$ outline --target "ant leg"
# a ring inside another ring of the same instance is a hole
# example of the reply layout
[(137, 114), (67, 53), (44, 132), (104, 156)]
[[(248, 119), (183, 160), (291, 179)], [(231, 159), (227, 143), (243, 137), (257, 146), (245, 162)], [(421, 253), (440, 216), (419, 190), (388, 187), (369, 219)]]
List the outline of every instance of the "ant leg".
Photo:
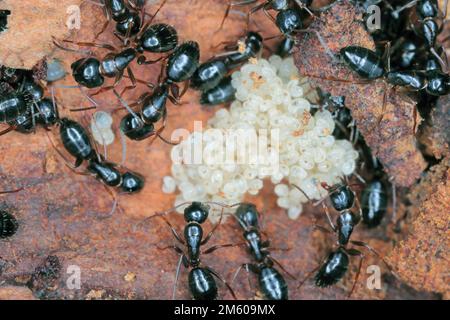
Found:
[(295, 1), (300, 8), (304, 10), (314, 19), (318, 18), (317, 17), (309, 8), (298, 0), (295, 0)]
[(112, 217), (117, 208), (118, 204), (118, 200), (117, 196), (113, 194), (112, 190), (109, 189), (106, 185), (102, 184), (105, 188), (108, 193), (109, 193), (113, 200), (113, 204), (111, 209), (107, 215), (101, 217), (102, 219), (107, 218), (108, 218)]
[(182, 249), (177, 246), (168, 246), (166, 247), (157, 247), (158, 250), (161, 250), (172, 249), (177, 253), (180, 255), (179, 261), (177, 265), (175, 279), (174, 287), (173, 289), (172, 300), (175, 300), (176, 294), (177, 285), (181, 268), (181, 267), (182, 262), (186, 268), (187, 264), (186, 257)]
[(107, 8), (105, 7), (107, 6), (103, 6), (103, 10), (106, 17), (106, 21), (103, 26), (99, 33), (96, 34), (94, 38), (94, 41), (96, 41), (100, 35), (104, 33), (106, 29), (109, 25), (111, 21), (111, 17)]
[(133, 115), (135, 118), (140, 119), (141, 119), (131, 108), (126, 102), (126, 101), (122, 99), (122, 98), (117, 92), (114, 88), (113, 91), (113, 92), (121, 103), (129, 113)]
[(247, 244), (244, 242), (243, 243), (239, 243), (231, 244), (232, 243), (227, 244), (215, 245), (209, 248), (204, 251), (202, 251), (202, 254), (208, 254), (213, 252), (217, 250), (217, 249), (224, 248), (234, 247), (243, 246)]
[(242, 0), (238, 2), (235, 2), (229, 1), (223, 18), (219, 27), (215, 32), (216, 33), (222, 30), (223, 27), (226, 20), (229, 15), (231, 8), (235, 6), (245, 6), (249, 4), (257, 2), (259, 0)]
[(297, 290), (299, 290), (309, 278), (311, 278), (312, 275), (318, 271), (318, 270), (321, 266), (321, 264), (319, 264), (319, 265), (309, 272), (306, 276), (300, 283), (297, 287)]
[(336, 232), (336, 228), (331, 218), (328, 208), (325, 204), (326, 203), (322, 202), (322, 206), (324, 210), (329, 224), (334, 232)]
[[(381, 113), (377, 120), (376, 121), (376, 125), (369, 131), (371, 132), (377, 128), (381, 123), (384, 117), (384, 114), (386, 110), (387, 98), (389, 94), (390, 96), (390, 88), (388, 88), (385, 84), (385, 88), (383, 96), (383, 101)], [(415, 125), (414, 123), (413, 130), (415, 130)]]
[(232, 285), (233, 283), (242, 269), (244, 269), (247, 273), (247, 277), (250, 289), (250, 290), (254, 292), (256, 290), (254, 290), (250, 280), (250, 268), (251, 268), (254, 266), (248, 263), (244, 263), (246, 264), (243, 264), (238, 268), (233, 276), (231, 283)]
[(448, 67), (447, 65), (442, 58), (433, 47), (431, 49), (430, 47), (430, 52), (435, 56), (439, 63), (442, 69), (445, 73), (448, 73)]
[(339, 60), (336, 56), (331, 50), (323, 38), (317, 30), (296, 30), (295, 33), (311, 33), (311, 32), (315, 34), (321, 45), (325, 51), (327, 55), (331, 58), (334, 63), (338, 63), (339, 61)]
[(0, 136), (1, 136), (10, 132), (11, 131), (15, 130), (17, 127), (17, 125), (10, 125), (8, 128), (2, 131), (0, 131)]
[(161, 4), (156, 11), (152, 16), (149, 21), (149, 25), (151, 23), (163, 7), (166, 4), (167, 0), (163, 0), (161, 3)]
[(279, 266), (282, 271), (283, 269), (283, 273), (284, 271), (288, 276), (294, 280), (297, 280), (297, 278), (291, 274), (291, 273), (287, 271), (281, 263), (271, 256), (269, 254), (268, 256), (275, 264)]
[(357, 246), (363, 247), (370, 251), (370, 252), (376, 256), (384, 263), (387, 268), (395, 277), (399, 278), (397, 274), (395, 273), (391, 267), (383, 257), (374, 249), (371, 246), (364, 242), (352, 240), (349, 242)]
[(66, 47), (61, 44), (54, 38), (52, 38), (53, 44), (58, 48), (62, 50), (77, 53), (79, 53), (90, 56), (93, 55), (93, 52), (89, 50), (74, 49)]
[(347, 297), (350, 298), (354, 291), (359, 278), (362, 266), (363, 261), (365, 257), (363, 253), (355, 249), (345, 249), (345, 250), (349, 255), (354, 256), (359, 256), (360, 260), (359, 261), (358, 269), (353, 283), (351, 290)]
[(292, 250), (292, 248), (290, 247), (285, 248), (277, 247), (273, 247), (267, 246), (267, 250), (270, 251), (287, 251), (285, 252)]
[(125, 95), (123, 94), (129, 90), (134, 89), (135, 89), (137, 85), (137, 81), (130, 67), (129, 66), (125, 69), (127, 69), (128, 77), (126, 78), (129, 78), (131, 82), (131, 85), (124, 88), (120, 94), (121, 96)]
[(330, 230), (325, 227), (324, 227), (320, 225), (314, 224), (314, 229), (319, 230), (326, 233), (331, 233), (332, 235), (333, 231)]
[(0, 191), (0, 194), (7, 194), (19, 192), (25, 189), (23, 187), (18, 189), (12, 190)]
[(396, 193), (396, 188), (394, 179), (391, 177), (389, 180), (391, 184), (392, 190), (392, 202), (393, 212), (391, 221), (395, 224), (397, 219), (397, 212), (396, 207), (397, 209), (397, 203), (396, 198), (397, 200)]
[(406, 9), (408, 9), (414, 6), (418, 1), (419, 0), (412, 0), (412, 1), (406, 4), (395, 10), (391, 13), (393, 16), (397, 16), (398, 14)]
[(137, 59), (137, 63), (140, 65), (148, 65), (157, 63), (163, 60), (167, 59), (168, 56), (162, 56), (155, 60), (146, 60), (146, 57), (143, 55), (142, 55)]
[(167, 219), (166, 217), (161, 215), (160, 217), (162, 218), (169, 227), (173, 235), (176, 239), (176, 240), (182, 244), (185, 244), (185, 242), (177, 232), (175, 228), (172, 225)]
[(265, 10), (266, 1), (264, 1), (264, 2), (252, 8), (249, 11), (246, 16), (246, 29), (248, 33), (250, 26), (251, 15), (262, 9), (263, 9), (265, 14), (268, 15), (270, 19), (274, 22), (275, 22), (274, 18), (269, 14), (268, 13), (266, 9)]
[(190, 80), (186, 80), (184, 83), (183, 91), (182, 89), (180, 94), (181, 95), (179, 95), (177, 100), (181, 99), (187, 91), (189, 88), (189, 86)]
[(185, 259), (185, 255), (184, 254), (185, 253), (181, 254), (180, 255), (179, 261), (178, 261), (176, 270), (175, 279), (172, 296), (172, 300), (175, 300), (176, 296), (177, 284), (178, 282), (182, 264)]
[(86, 42), (79, 42), (71, 40), (61, 40), (64, 42), (74, 44), (80, 46), (91, 47), (107, 49), (111, 51), (118, 51), (118, 49), (112, 45), (104, 43)]
[(222, 211), (219, 220), (208, 234), (200, 244), (203, 245), (205, 245), (210, 239), (218, 227), (221, 223), (223, 218), (223, 213), (224, 209), (222, 207)]
[(143, 84), (144, 85), (151, 89), (152, 89), (156, 86), (155, 85), (149, 82), (139, 79), (135, 77), (133, 72), (131, 68), (129, 67), (127, 67), (127, 71), (128, 75), (123, 75), (124, 78), (131, 79), (129, 80), (133, 83), (132, 84), (131, 86), (126, 86), (122, 91), (120, 94), (122, 96), (129, 90), (134, 89), (137, 85), (137, 83)]
[(84, 159), (80, 158), (76, 159), (75, 163), (73, 166), (70, 162), (64, 155), (56, 146), (54, 142), (51, 137), (50, 138), (49, 132), (46, 132), (48, 138), (51, 143), (52, 147), (56, 150), (59, 155), (64, 161), (66, 165), (67, 166), (71, 169), (75, 169), (79, 167), (82, 164), (83, 160)]
[(166, 126), (166, 116), (167, 112), (165, 112), (163, 117), (163, 123), (161, 127), (154, 133), (154, 137), (151, 139), (149, 144), (151, 145), (157, 137), (167, 144), (172, 145), (177, 145), (181, 142), (180, 141), (176, 142), (173, 142), (168, 140), (162, 136), (161, 137), (162, 130), (163, 132)]
[(219, 280), (225, 285), (230, 292), (234, 299), (237, 300), (237, 298), (233, 290), (229, 284), (215, 271), (209, 267), (205, 267), (206, 271), (207, 270)]
[(343, 79), (340, 79), (332, 77), (320, 77), (315, 75), (307, 74), (301, 74), (301, 76), (311, 78), (329, 81), (347, 83), (363, 85), (371, 83), (370, 82), (370, 80), (364, 80), (364, 79), (356, 81)]

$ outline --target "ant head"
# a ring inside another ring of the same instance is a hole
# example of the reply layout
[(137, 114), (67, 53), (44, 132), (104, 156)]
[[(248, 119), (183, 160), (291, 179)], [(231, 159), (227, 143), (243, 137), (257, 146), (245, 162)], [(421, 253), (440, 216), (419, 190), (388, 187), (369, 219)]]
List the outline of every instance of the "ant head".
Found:
[(274, 0), (272, 1), (271, 1), (270, 5), (273, 10), (278, 11), (284, 10), (288, 9), (289, 5), (289, 0)]
[(247, 230), (248, 229), (252, 227), (254, 228), (258, 228), (258, 212), (255, 205), (250, 203), (242, 203), (237, 209), (235, 214), (241, 227)]
[(128, 171), (122, 175), (122, 181), (121, 188), (123, 192), (130, 193), (135, 193), (139, 191), (144, 187), (145, 181), (144, 177), (134, 172)]
[(200, 202), (192, 202), (192, 204), (185, 208), (184, 213), (184, 217), (186, 222), (196, 222), (200, 224), (201, 224), (206, 221), (207, 218), (209, 214), (209, 206), (205, 205)]
[(263, 40), (262, 36), (257, 32), (253, 31), (248, 31), (246, 35), (246, 41), (249, 42), (253, 41), (262, 42)]
[(334, 209), (340, 212), (346, 209), (350, 209), (354, 204), (355, 198), (355, 194), (347, 184), (335, 184), (328, 190), (330, 199)]

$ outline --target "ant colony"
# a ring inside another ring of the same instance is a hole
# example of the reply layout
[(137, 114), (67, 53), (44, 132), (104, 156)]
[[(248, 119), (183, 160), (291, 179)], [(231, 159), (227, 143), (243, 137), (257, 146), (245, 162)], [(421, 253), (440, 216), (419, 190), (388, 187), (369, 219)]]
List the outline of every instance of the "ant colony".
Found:
[[(315, 95), (304, 79), (300, 79), (292, 58), (283, 59), (278, 56), (272, 56), (269, 60), (261, 59), (254, 59), (232, 74), (232, 84), (236, 91), (236, 99), (228, 109), (219, 109), (207, 123), (206, 130), (193, 132), (181, 143), (172, 148), (172, 175), (163, 178), (163, 192), (170, 193), (180, 190), (174, 205), (193, 200), (202, 202), (209, 201), (231, 204), (243, 201), (246, 194), (257, 195), (263, 187), (263, 180), (270, 180), (274, 185), (278, 206), (286, 209), (290, 219), (295, 219), (302, 213), (302, 204), (312, 199), (320, 199), (328, 193), (319, 185), (323, 182), (329, 185), (337, 183), (355, 170), (358, 153), (349, 141), (336, 139), (332, 134), (335, 127), (335, 123), (331, 113), (311, 104)], [(200, 162), (186, 161), (186, 149), (192, 154), (200, 151), (202, 158)], [(210, 217), (214, 222), (219, 218), (221, 210), (211, 211)], [(299, 186), (306, 196), (296, 188), (292, 184)]]

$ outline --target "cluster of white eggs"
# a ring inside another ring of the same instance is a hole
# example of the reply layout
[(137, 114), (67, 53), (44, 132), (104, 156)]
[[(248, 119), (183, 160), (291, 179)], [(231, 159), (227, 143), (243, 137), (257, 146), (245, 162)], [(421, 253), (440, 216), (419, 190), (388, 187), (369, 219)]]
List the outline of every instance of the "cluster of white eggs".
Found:
[[(263, 180), (268, 179), (275, 185), (274, 191), (278, 198), (277, 202), (278, 206), (286, 209), (290, 218), (296, 219), (302, 211), (302, 204), (311, 199), (319, 199), (327, 193), (320, 184), (324, 182), (330, 185), (337, 182), (354, 171), (358, 154), (348, 140), (336, 140), (332, 134), (336, 125), (330, 111), (313, 108), (307, 98), (309, 86), (301, 81), (291, 58), (283, 59), (277, 56), (273, 56), (268, 60), (261, 59), (250, 62), (232, 75), (232, 84), (236, 91), (236, 99), (228, 109), (219, 109), (209, 121), (206, 129), (201, 132), (194, 131), (180, 144), (172, 149), (172, 175), (163, 178), (163, 192), (170, 193), (180, 190), (174, 205), (191, 201), (211, 201), (227, 204), (233, 204), (243, 201), (245, 194), (257, 195), (263, 186)], [(187, 150), (201, 152), (201, 161), (193, 162), (180, 159)], [(220, 207), (212, 210), (211, 219), (216, 220), (221, 211)], [(259, 151), (263, 141), (267, 147), (264, 153)]]
[(91, 123), (91, 131), (94, 138), (99, 144), (104, 145), (109, 145), (113, 143), (115, 138), (114, 132), (112, 128), (113, 119), (110, 114), (104, 111), (98, 111), (93, 115)]

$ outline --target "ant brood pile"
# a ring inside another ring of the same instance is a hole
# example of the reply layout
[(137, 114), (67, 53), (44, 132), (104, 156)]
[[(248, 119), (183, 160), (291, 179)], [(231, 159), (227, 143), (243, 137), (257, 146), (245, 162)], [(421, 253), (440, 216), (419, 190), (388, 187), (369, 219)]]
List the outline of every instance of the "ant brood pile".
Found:
[[(220, 109), (208, 122), (207, 130), (192, 133), (180, 144), (172, 149), (172, 177), (164, 177), (163, 191), (169, 193), (179, 190), (175, 205), (188, 201), (212, 201), (229, 204), (242, 201), (246, 193), (256, 196), (262, 188), (264, 179), (270, 179), (275, 186), (279, 206), (288, 210), (289, 217), (296, 219), (302, 211), (302, 204), (309, 200), (298, 190), (287, 185), (296, 183), (310, 199), (321, 199), (327, 192), (319, 185), (323, 182), (331, 185), (338, 182), (343, 176), (352, 174), (358, 154), (348, 140), (336, 140), (332, 134), (335, 124), (330, 111), (314, 109), (306, 98), (308, 85), (301, 82), (291, 58), (283, 59), (273, 55), (269, 60), (254, 60), (232, 75), (232, 84), (236, 90), (236, 99), (229, 109)], [(184, 159), (181, 163), (179, 156), (184, 157), (186, 148), (194, 146), (191, 150), (203, 150), (201, 163), (188, 164)], [(267, 130), (268, 153), (264, 155), (257, 152), (263, 137), (261, 129)], [(253, 153), (258, 153), (257, 162), (251, 162), (249, 158)], [(218, 218), (219, 211), (210, 215), (213, 220)], [(217, 134), (222, 135), (224, 139), (218, 139)], [(238, 148), (236, 141), (243, 143)], [(278, 141), (272, 139), (278, 134)], [(224, 159), (233, 160), (227, 163)]]

